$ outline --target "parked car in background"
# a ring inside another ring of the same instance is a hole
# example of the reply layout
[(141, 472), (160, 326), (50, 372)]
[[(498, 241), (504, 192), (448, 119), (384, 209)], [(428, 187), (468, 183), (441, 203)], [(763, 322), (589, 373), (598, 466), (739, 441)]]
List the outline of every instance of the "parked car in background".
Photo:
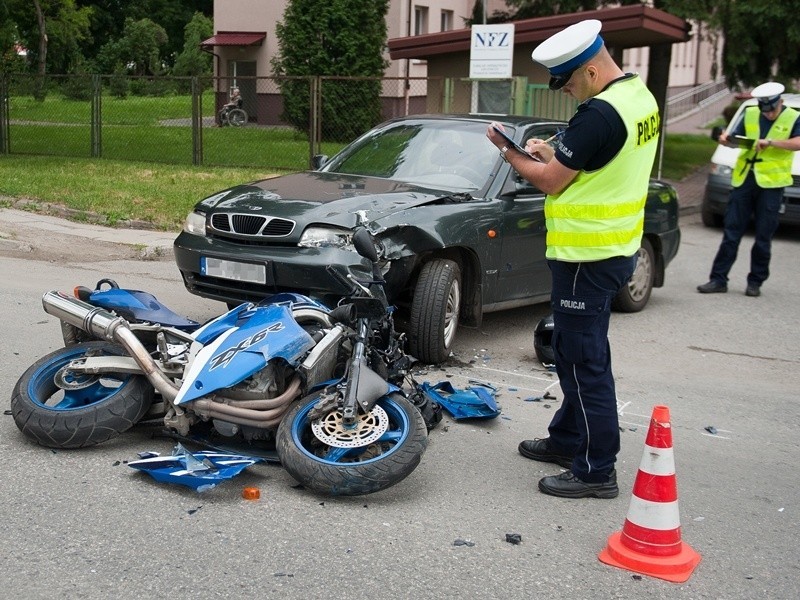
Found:
[[(711, 165), (701, 207), (702, 222), (709, 227), (718, 227), (722, 226), (731, 188), (731, 176), (740, 149), (719, 144), (711, 158)], [(792, 169), (793, 184), (784, 190), (784, 205), (778, 220), (781, 224), (800, 224), (800, 151), (794, 154)], [(745, 107), (758, 104), (755, 99), (749, 98), (742, 103), (724, 130), (732, 132), (743, 118)], [(800, 110), (800, 94), (783, 94), (784, 105)], [(714, 140), (718, 139), (722, 129), (716, 127), (711, 134)]]
[[(439, 363), (448, 357), (459, 323), (477, 326), (485, 313), (549, 300), (551, 280), (545, 257), (544, 194), (517, 175), (484, 136), (489, 122), (498, 120), (515, 140), (522, 144), (531, 137), (547, 138), (566, 126), (565, 122), (523, 117), (428, 115), (393, 119), (374, 128), (331, 157), (317, 157), (317, 170), (248, 183), (217, 193), (197, 203), (174, 244), (175, 258), (189, 292), (231, 304), (259, 300), (278, 291), (301, 292), (333, 305), (348, 290), (325, 269), (329, 265), (362, 281), (371, 280), (371, 266), (353, 250), (352, 233), (362, 223), (376, 235), (387, 294), (398, 310), (398, 324), (407, 334), (409, 352), (425, 363)], [(634, 277), (613, 301), (616, 309), (635, 313), (645, 307), (654, 287), (663, 286), (666, 266), (678, 251), (680, 239), (677, 192), (665, 182), (651, 181), (645, 212), (645, 232)]]

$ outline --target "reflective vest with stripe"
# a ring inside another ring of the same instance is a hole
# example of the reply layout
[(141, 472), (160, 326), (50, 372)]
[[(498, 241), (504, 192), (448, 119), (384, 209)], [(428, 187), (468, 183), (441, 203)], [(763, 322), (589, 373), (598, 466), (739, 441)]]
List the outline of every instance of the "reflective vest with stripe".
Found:
[[(751, 148), (743, 149), (738, 156), (732, 177), (732, 186), (737, 187), (742, 185), (752, 164), (756, 181), (760, 188), (777, 188), (792, 185), (792, 178), (791, 171), (794, 152), (770, 146), (758, 152), (755, 144)], [(772, 140), (782, 140), (789, 139), (795, 122), (800, 114), (797, 110), (786, 107), (771, 126), (766, 137)], [(757, 106), (746, 108), (744, 114), (745, 136), (752, 139), (760, 139), (760, 129), (759, 122), (760, 112)]]
[(547, 195), (545, 203), (545, 213), (547, 233), (547, 258), (572, 262), (595, 261), (618, 256), (631, 256), (639, 250), (643, 230), (644, 208), (648, 191), (649, 179), (658, 144), (660, 120), (656, 101), (638, 75), (614, 83), (595, 97), (607, 102), (617, 111), (625, 125), (627, 133), (626, 141), (616, 156), (602, 168), (592, 172), (580, 171), (570, 184), (559, 194)]

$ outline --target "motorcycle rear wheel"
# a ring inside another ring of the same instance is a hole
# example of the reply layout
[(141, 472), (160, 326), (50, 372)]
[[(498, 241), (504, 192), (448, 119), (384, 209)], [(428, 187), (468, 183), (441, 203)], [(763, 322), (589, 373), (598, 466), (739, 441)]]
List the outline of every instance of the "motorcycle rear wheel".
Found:
[[(314, 434), (308, 414), (319, 398), (314, 394), (298, 400), (292, 405), (280, 424), (277, 435), (277, 452), (283, 466), (303, 486), (316, 492), (328, 495), (351, 496), (372, 493), (385, 489), (403, 480), (417, 467), (427, 446), (427, 429), (419, 411), (402, 395), (394, 393), (381, 398), (377, 404), (388, 419), (388, 428), (377, 440), (364, 446), (345, 448), (328, 445)], [(371, 421), (368, 416), (360, 415), (361, 421)]]
[[(121, 346), (102, 341), (92, 341), (59, 349), (43, 357), (26, 370), (15, 385), (12, 395), (11, 408), (14, 420), (24, 435), (39, 444), (50, 448), (69, 449), (91, 446), (105, 441), (131, 428), (148, 411), (153, 399), (153, 387), (144, 376), (124, 374), (87, 375), (80, 377), (61, 370), (71, 362), (88, 355), (102, 355), (121, 356), (127, 354)], [(62, 379), (61, 386), (56, 379)]]

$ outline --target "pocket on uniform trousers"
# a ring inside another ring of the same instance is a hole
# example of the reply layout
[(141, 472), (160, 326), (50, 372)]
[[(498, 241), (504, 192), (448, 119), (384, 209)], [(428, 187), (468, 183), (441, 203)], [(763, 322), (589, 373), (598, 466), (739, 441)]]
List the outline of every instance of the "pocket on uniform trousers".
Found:
[(608, 297), (570, 297), (553, 300), (554, 331), (552, 343), (555, 355), (564, 362), (576, 364), (581, 364), (591, 361), (605, 361), (607, 348), (607, 332), (594, 332), (594, 327), (607, 311)]

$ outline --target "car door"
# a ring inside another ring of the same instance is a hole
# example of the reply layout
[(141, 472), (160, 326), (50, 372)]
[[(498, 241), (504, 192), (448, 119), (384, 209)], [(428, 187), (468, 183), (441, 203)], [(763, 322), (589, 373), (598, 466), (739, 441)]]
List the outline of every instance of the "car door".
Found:
[(497, 286), (495, 302), (521, 301), (549, 295), (551, 283), (550, 276), (545, 257), (546, 231), (544, 213), (544, 193), (534, 187), (510, 170), (506, 190), (515, 190), (502, 196), (501, 248), (498, 266)]

